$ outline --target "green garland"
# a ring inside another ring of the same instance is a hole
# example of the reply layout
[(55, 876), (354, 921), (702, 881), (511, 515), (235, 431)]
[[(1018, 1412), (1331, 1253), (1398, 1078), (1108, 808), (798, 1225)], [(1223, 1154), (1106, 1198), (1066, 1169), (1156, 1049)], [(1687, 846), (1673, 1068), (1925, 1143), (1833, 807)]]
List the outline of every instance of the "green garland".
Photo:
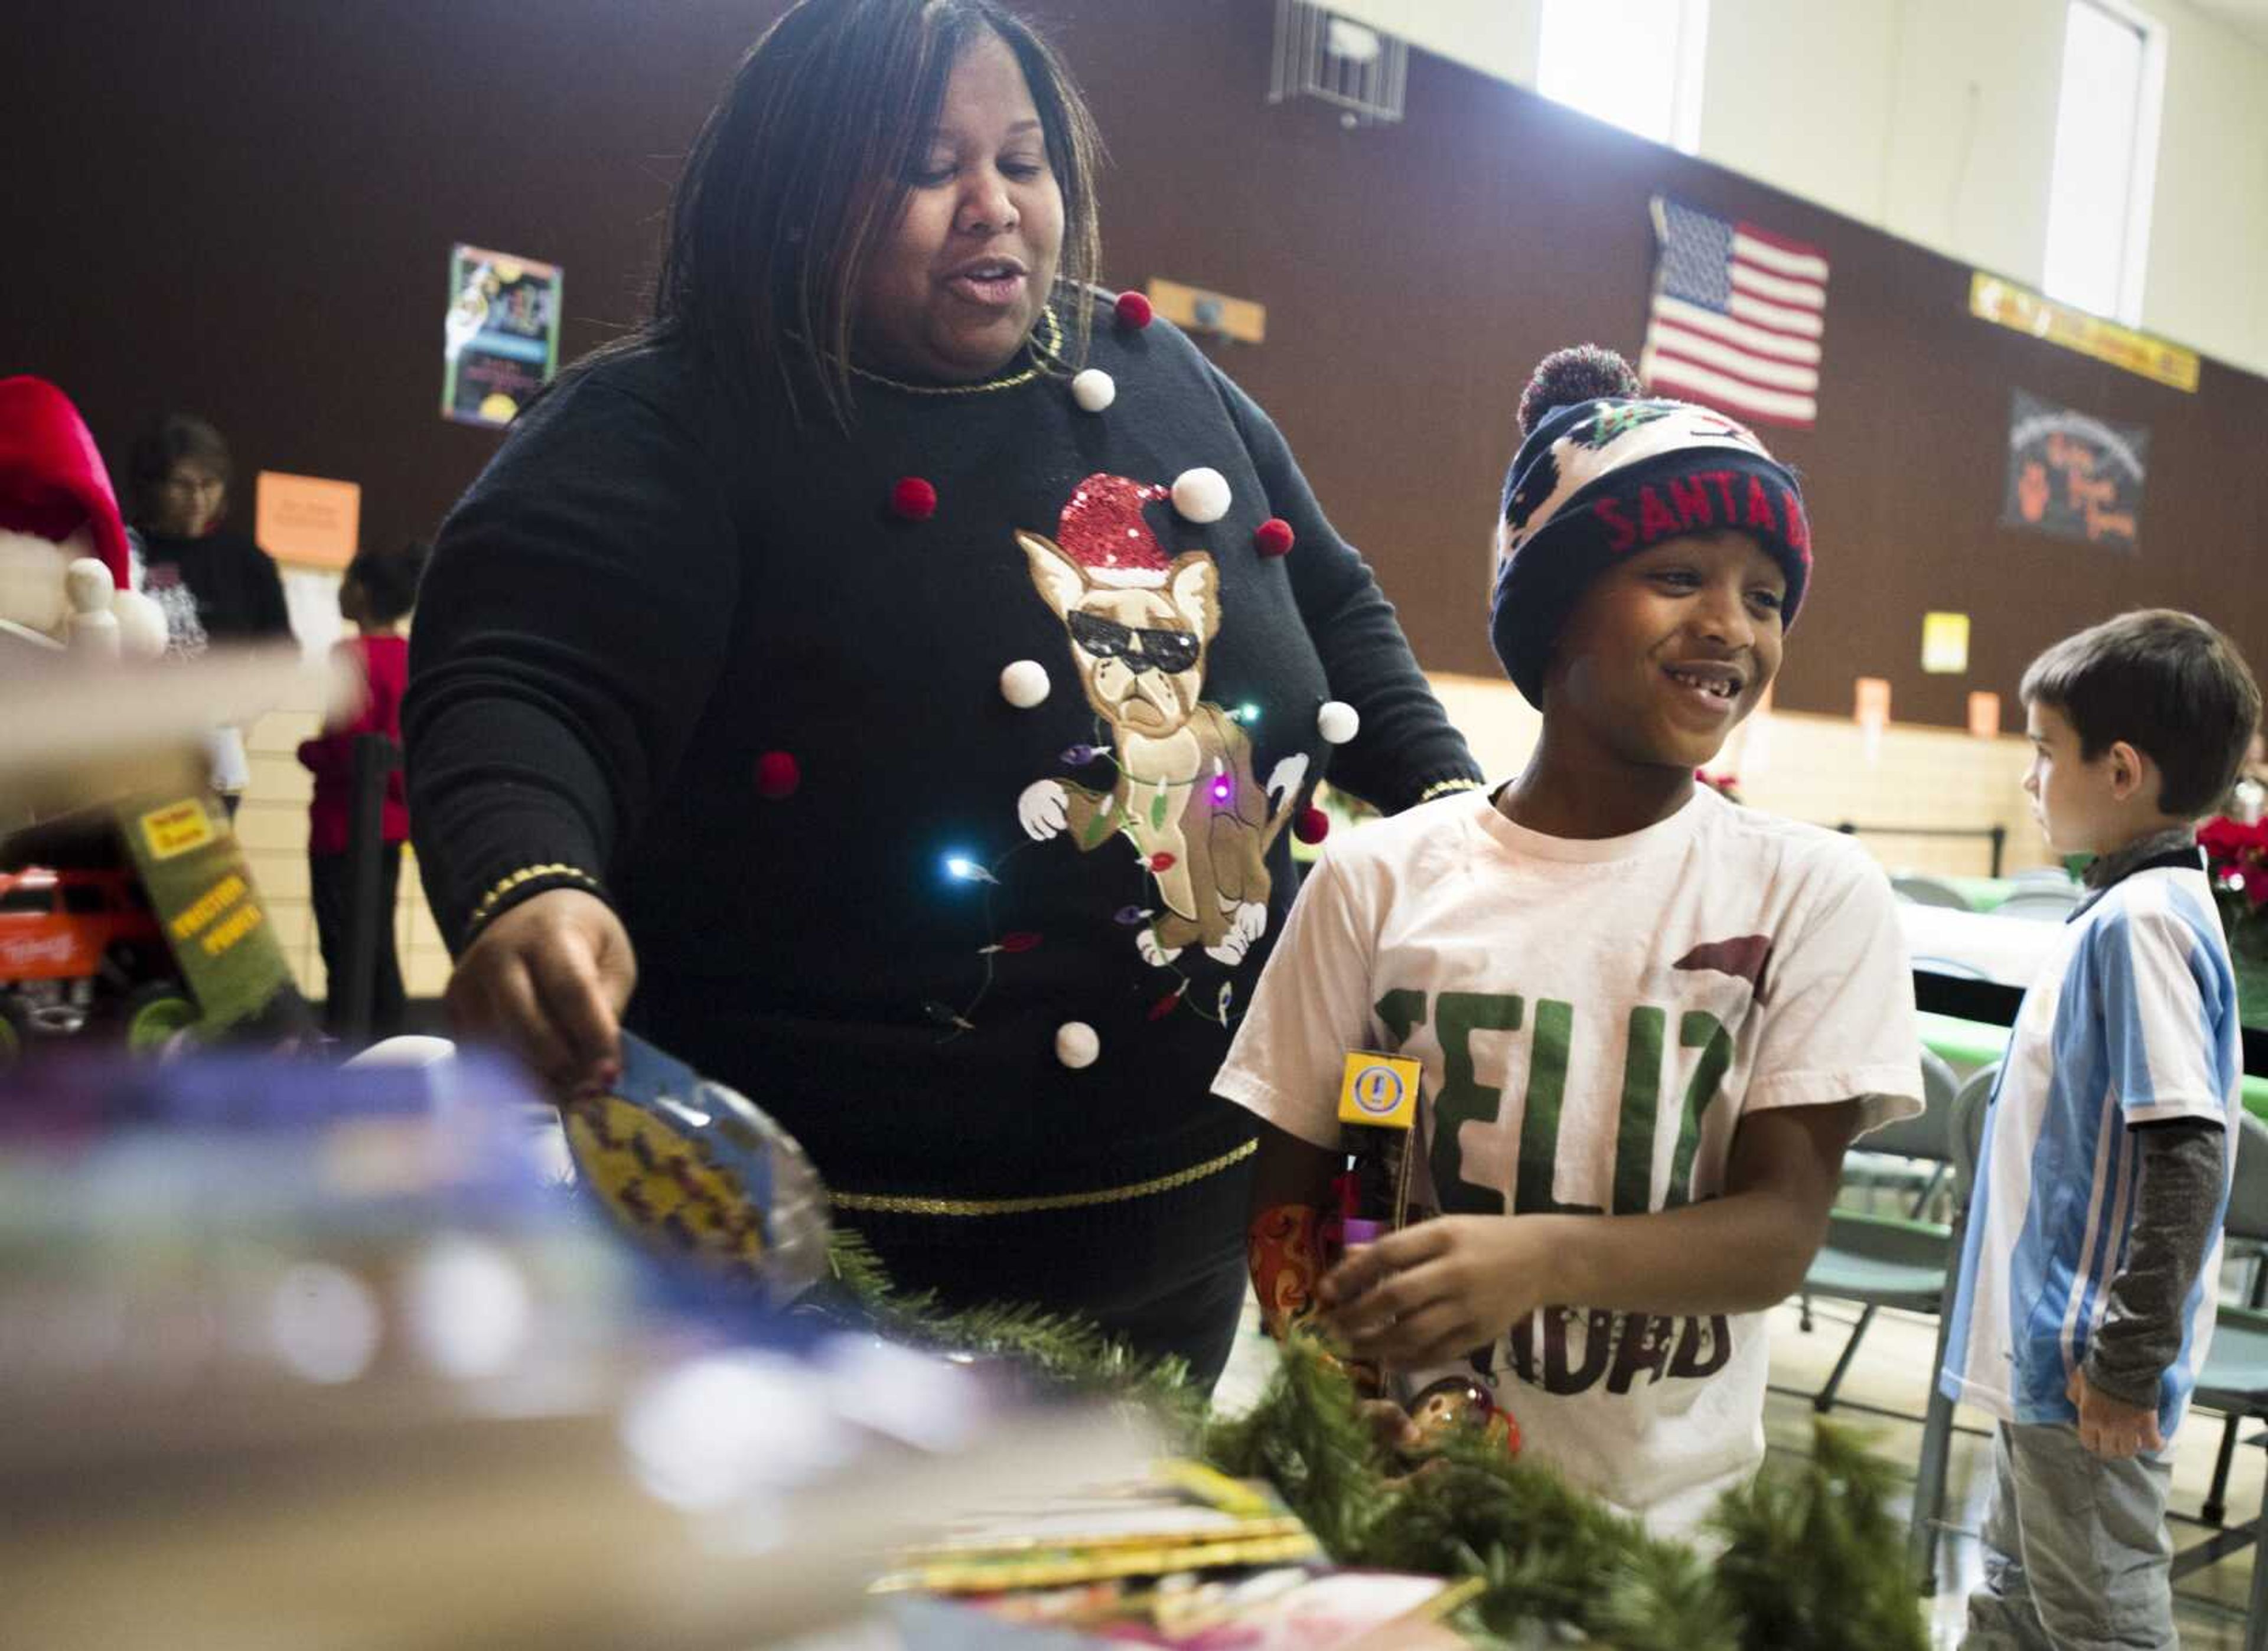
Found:
[(1648, 1536), (1640, 1523), (1479, 1438), (1454, 1439), (1418, 1471), (1380, 1441), (1340, 1367), (1304, 1338), (1285, 1346), (1278, 1372), (1252, 1409), (1231, 1419), (1211, 1415), (1178, 1361), (1146, 1362), (1086, 1322), (1023, 1307), (939, 1310), (932, 1297), (895, 1293), (881, 1266), (856, 1235), (837, 1234), (830, 1257), (836, 1285), (880, 1330), (915, 1345), (1018, 1359), (1056, 1386), (1141, 1402), (1212, 1466), (1272, 1484), (1336, 1563), (1484, 1581), (1484, 1589), (1454, 1625), (1478, 1643), (1523, 1647), (1587, 1643), (1642, 1651), (1926, 1651), (1926, 1631), (1901, 1527), (1887, 1510), (1896, 1473), (1843, 1429), (1815, 1423), (1813, 1456), (1800, 1469), (1765, 1475), (1722, 1498), (1707, 1527), (1720, 1552), (1712, 1564), (1688, 1545)]
[(828, 1263), (834, 1297), (808, 1301), (808, 1310), (837, 1317), (845, 1303), (863, 1321), (895, 1341), (920, 1348), (1015, 1361), (1057, 1391), (1131, 1402), (1155, 1414), (1175, 1437), (1193, 1438), (1207, 1413), (1207, 1401), (1189, 1385), (1187, 1367), (1180, 1359), (1145, 1360), (1088, 1321), (1027, 1305), (987, 1305), (947, 1310), (940, 1308), (932, 1292), (900, 1292), (882, 1264), (859, 1234), (839, 1229), (829, 1238)]
[(1339, 1563), (1484, 1580), (1469, 1621), (1504, 1644), (1554, 1643), (1550, 1633), (1568, 1630), (1626, 1651), (1925, 1651), (1928, 1642), (1917, 1591), (1905, 1561), (1904, 1531), (1886, 1508), (1895, 1474), (1841, 1429), (1816, 1423), (1811, 1461), (1786, 1476), (1768, 1474), (1723, 1498), (1708, 1524), (1723, 1550), (1712, 1567), (1688, 1545), (1649, 1537), (1639, 1523), (1481, 1438), (1454, 1439), (1418, 1472), (1379, 1442), (1345, 1375), (1313, 1344), (1294, 1340), (1261, 1400), (1243, 1416), (1213, 1423), (1203, 1436), (1204, 1456), (1226, 1473), (1268, 1479)]

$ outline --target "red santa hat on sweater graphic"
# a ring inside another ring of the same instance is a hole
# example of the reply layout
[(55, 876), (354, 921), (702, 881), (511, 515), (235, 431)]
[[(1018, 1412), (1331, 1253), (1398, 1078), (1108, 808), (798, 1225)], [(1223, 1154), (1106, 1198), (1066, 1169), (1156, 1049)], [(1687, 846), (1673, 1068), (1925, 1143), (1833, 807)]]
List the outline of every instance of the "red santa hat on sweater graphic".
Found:
[(1142, 514), (1145, 504), (1171, 498), (1169, 487), (1105, 473), (1094, 473), (1081, 481), (1061, 511), (1057, 544), (1094, 584), (1126, 588), (1157, 588), (1165, 585), (1173, 566)]

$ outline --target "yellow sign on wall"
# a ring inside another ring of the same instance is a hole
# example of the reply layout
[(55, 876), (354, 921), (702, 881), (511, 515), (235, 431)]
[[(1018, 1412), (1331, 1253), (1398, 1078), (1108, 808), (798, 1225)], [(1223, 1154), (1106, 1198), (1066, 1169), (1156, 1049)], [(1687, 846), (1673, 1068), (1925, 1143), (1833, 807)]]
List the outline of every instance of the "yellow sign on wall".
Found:
[(1981, 270), (1972, 272), (1970, 303), (1972, 314), (2187, 393), (2197, 391), (2200, 359), (2193, 351), (2054, 301), (2029, 289)]
[(1925, 613), (1920, 664), (1926, 674), (1962, 674), (1968, 670), (1970, 632), (1970, 616), (1964, 613), (1931, 612)]

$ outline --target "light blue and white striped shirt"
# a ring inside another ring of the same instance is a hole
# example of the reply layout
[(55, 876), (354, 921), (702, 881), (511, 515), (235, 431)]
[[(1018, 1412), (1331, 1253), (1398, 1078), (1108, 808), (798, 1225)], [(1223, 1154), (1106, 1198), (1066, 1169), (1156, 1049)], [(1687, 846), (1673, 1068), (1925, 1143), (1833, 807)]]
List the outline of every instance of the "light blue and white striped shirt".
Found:
[[(2157, 863), (2117, 883), (2070, 922), (2026, 994), (1992, 1097), (1968, 1225), (1940, 1386), (1949, 1396), (2006, 1420), (2031, 1424), (2075, 1420), (2066, 1389), (2070, 1374), (2082, 1366), (2128, 1252), (2139, 1159), (2131, 1126), (2181, 1119), (2207, 1119), (2233, 1129), (2242, 1068), (2235, 988), (2222, 926), (2202, 870)], [(2226, 1183), (2213, 1247), (2185, 1302), (2181, 1351), (2160, 1383), (2159, 1427), (2169, 1440), (2183, 1413), (2213, 1327)]]

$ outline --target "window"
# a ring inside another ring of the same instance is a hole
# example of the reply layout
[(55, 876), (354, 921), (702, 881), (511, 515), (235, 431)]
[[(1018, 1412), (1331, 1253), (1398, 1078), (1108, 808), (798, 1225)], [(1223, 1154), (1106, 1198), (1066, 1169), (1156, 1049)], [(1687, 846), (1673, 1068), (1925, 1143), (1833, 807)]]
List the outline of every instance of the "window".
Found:
[(1648, 138), (1693, 154), (1698, 144), (1703, 56), (1707, 30), (1708, 0), (1543, 0), (1538, 58), (1538, 88), (1545, 96)]
[(0, 892), (0, 913), (49, 914), (53, 911), (55, 897), (51, 885), (40, 884), (29, 886), (18, 885)]
[(2163, 37), (2158, 26), (2114, 0), (2068, 0), (2043, 283), (2049, 297), (2133, 325), (2140, 319), (2164, 70)]
[(65, 912), (79, 915), (99, 915), (107, 912), (108, 907), (102, 891), (98, 887), (66, 883), (62, 889)]

